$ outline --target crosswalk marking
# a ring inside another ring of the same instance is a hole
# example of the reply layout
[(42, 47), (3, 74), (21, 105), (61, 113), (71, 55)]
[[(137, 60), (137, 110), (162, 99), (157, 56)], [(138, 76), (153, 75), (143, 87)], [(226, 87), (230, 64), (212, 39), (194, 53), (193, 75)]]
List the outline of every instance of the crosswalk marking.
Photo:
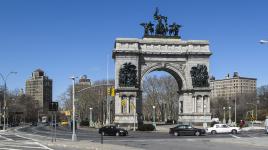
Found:
[[(0, 150), (23, 150), (32, 149), (49, 150), (54, 150), (50, 148), (40, 143), (33, 139), (28, 138), (20, 135), (8, 133), (0, 133)], [(15, 140), (18, 139), (19, 137), (19, 140)]]
[(6, 140), (4, 141), (14, 141), (14, 140), (1, 135), (0, 136), (2, 138)]

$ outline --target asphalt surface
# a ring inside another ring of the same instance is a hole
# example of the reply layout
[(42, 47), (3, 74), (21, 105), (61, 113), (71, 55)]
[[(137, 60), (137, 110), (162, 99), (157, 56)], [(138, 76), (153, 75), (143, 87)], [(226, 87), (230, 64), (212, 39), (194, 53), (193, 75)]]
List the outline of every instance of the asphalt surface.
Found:
[[(219, 134), (213, 135), (209, 134), (201, 136), (174, 136), (164, 132), (147, 132), (135, 131), (137, 132), (130, 131), (128, 136), (117, 137), (115, 136), (104, 136), (103, 141), (105, 143), (120, 145), (138, 148), (143, 149), (159, 150), (164, 149), (168, 149), (173, 150), (177, 149), (188, 150), (200, 149), (209, 150), (224, 150), (228, 149), (245, 150), (250, 150), (254, 149), (259, 150), (263, 150), (268, 149), (268, 147), (241, 144), (237, 144), (216, 142), (213, 140), (221, 141), (228, 140), (234, 141), (237, 139), (245, 138), (248, 139), (252, 138), (253, 139), (260, 138), (268, 136), (263, 130), (255, 130), (253, 131), (245, 131), (235, 135), (229, 134)], [(90, 129), (87, 128), (83, 129), (79, 129), (76, 131), (78, 140), (88, 140), (88, 141), (100, 143), (101, 137), (99, 133), (98, 135), (97, 129)], [(39, 126), (35, 127), (27, 127), (19, 130), (31, 134), (37, 134), (42, 136), (51, 137), (53, 132), (52, 128), (47, 126)], [(71, 129), (61, 127), (57, 127), (57, 138), (66, 139), (71, 139), (72, 135)]]
[(0, 150), (51, 150), (51, 149), (34, 140), (12, 133), (6, 132), (0, 132)]

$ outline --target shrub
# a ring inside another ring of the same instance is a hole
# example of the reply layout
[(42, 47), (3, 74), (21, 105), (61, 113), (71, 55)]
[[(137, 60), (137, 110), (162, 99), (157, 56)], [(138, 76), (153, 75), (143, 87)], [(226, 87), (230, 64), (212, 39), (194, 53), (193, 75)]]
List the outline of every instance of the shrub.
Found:
[(167, 124), (177, 124), (177, 120), (172, 119), (168, 119), (166, 123)]
[(154, 131), (155, 130), (155, 126), (151, 124), (142, 124), (144, 125), (139, 125), (138, 128), (139, 131)]
[(84, 120), (80, 122), (80, 126), (89, 126), (89, 121), (85, 120)]

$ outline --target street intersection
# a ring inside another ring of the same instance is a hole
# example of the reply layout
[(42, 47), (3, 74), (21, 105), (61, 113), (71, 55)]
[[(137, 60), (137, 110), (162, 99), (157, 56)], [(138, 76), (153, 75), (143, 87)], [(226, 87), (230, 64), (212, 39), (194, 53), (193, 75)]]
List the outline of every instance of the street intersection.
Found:
[[(111, 136), (104, 136), (103, 144), (109, 144), (127, 147), (137, 149), (149, 149), (153, 150), (170, 149), (178, 149), (187, 150), (198, 149), (225, 150), (226, 148), (230, 149), (245, 150), (249, 150), (253, 149), (260, 150), (268, 149), (268, 144), (265, 144), (267, 140), (268, 136), (263, 130), (251, 130), (249, 131), (243, 131), (240, 133), (235, 135), (231, 134), (221, 134), (213, 135), (209, 134), (202, 136), (176, 136), (170, 135), (166, 132), (147, 132), (135, 131), (137, 132), (130, 131), (128, 136), (119, 137)], [(89, 128), (81, 128), (77, 130), (78, 142), (85, 141), (95, 144), (99, 144), (101, 141), (101, 136), (98, 134), (97, 129)], [(38, 126), (36, 127), (29, 127), (23, 128), (18, 131), (21, 133), (26, 133), (29, 135), (39, 135), (48, 139), (51, 139), (52, 131), (50, 127), (46, 126)], [(72, 133), (69, 128), (57, 127), (57, 141), (67, 140), (71, 141), (71, 137)]]

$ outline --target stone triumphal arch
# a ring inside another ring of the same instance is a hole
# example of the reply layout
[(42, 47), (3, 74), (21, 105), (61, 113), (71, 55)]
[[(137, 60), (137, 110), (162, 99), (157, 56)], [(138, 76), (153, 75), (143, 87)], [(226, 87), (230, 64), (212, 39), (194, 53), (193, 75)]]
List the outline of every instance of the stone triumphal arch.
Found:
[[(178, 101), (179, 107), (178, 122), (208, 122), (211, 120), (210, 107), (210, 97), (209, 78), (208, 74), (209, 68), (209, 58), (211, 54), (208, 41), (202, 40), (181, 40), (180, 36), (178, 36), (180, 25), (174, 23), (168, 27), (165, 16), (160, 15), (157, 9), (154, 18), (158, 22), (154, 30), (152, 22), (140, 24), (144, 27), (144, 36), (142, 39), (132, 38), (116, 38), (113, 54), (113, 58), (115, 61), (115, 114), (114, 123), (126, 126), (132, 126), (134, 122), (138, 123), (142, 123), (142, 92), (141, 90), (143, 77), (152, 71), (159, 70), (165, 71), (171, 74), (176, 80), (178, 84)], [(166, 35), (169, 31), (170, 35)]]

